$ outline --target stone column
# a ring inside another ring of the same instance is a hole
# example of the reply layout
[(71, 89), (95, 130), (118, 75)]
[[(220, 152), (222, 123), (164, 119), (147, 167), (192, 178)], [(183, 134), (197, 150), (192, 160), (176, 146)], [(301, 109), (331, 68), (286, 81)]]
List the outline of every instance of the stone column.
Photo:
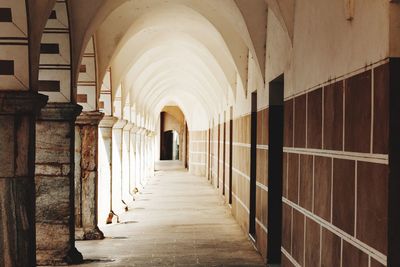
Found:
[(130, 131), (130, 193), (133, 195), (137, 193), (138, 189), (136, 183), (136, 156), (137, 158), (136, 149), (136, 129), (138, 129), (134, 126), (133, 126)]
[(126, 210), (127, 206), (122, 203), (121, 184), (122, 186), (122, 143), (123, 129), (127, 122), (124, 120), (118, 120), (114, 125), (112, 131), (112, 137), (113, 135), (112, 144), (112, 186), (113, 190), (111, 198), (112, 198), (112, 209), (115, 214), (119, 214)]
[(145, 182), (145, 134), (146, 130), (145, 128), (141, 128), (140, 133), (140, 180), (143, 188), (144, 188)]
[(135, 152), (136, 156), (135, 163), (135, 179), (136, 187), (137, 187), (139, 191), (143, 189), (141, 186), (140, 173), (140, 164), (141, 160), (140, 149), (140, 139), (139, 132), (140, 128), (136, 127), (135, 128)]
[(130, 172), (133, 171), (130, 167), (130, 147), (131, 149), (130, 140), (130, 132), (134, 124), (128, 123), (124, 126), (123, 130), (122, 151), (122, 182), (121, 191), (123, 203), (128, 206), (133, 200), (133, 196), (131, 195), (130, 186)]
[(84, 112), (76, 119), (76, 125), (79, 136), (81, 148), (80, 169), (80, 177), (76, 177), (76, 179), (80, 179), (80, 194), (81, 218), (83, 233), (83, 239), (88, 240), (95, 240), (104, 239), (104, 235), (98, 227), (98, 130), (99, 124), (105, 114), (95, 111), (93, 112)]
[(137, 152), (137, 156), (136, 175), (136, 179), (139, 190), (143, 190), (144, 186), (143, 188), (142, 165), (143, 160), (142, 149), (142, 136), (141, 131), (142, 133), (142, 128), (138, 128), (138, 130), (136, 133), (136, 138)]
[(114, 212), (112, 209), (112, 197), (113, 193), (112, 176), (112, 129), (117, 120), (117, 118), (110, 116), (106, 116), (100, 121), (99, 128), (99, 167), (98, 171), (99, 187), (99, 196), (102, 196), (99, 200), (99, 220), (105, 222), (109, 224), (113, 222)]
[(82, 107), (78, 105), (69, 103), (49, 103), (41, 112), (36, 125), (36, 168), (35, 172), (36, 192), (36, 225), (37, 265), (57, 265), (83, 262), (82, 255), (76, 250), (74, 234), (75, 230), (74, 216), (74, 126), (76, 118), (81, 111)]
[(145, 176), (147, 180), (150, 176), (150, 157), (149, 159), (150, 154), (149, 139), (150, 131), (148, 130), (146, 130), (145, 137), (145, 171)]
[(35, 197), (34, 168), (35, 134), (35, 116), (39, 111), (47, 102), (47, 97), (36, 93), (26, 92), (0, 92), (0, 203), (0, 266), (35, 266), (36, 262), (35, 241)]

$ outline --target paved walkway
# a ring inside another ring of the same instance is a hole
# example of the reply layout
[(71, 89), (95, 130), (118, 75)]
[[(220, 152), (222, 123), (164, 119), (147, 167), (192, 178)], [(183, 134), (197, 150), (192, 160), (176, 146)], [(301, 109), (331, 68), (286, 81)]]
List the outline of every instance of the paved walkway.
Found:
[(190, 175), (181, 168), (172, 168), (177, 164), (163, 162), (157, 167), (160, 169), (137, 198), (132, 209), (122, 217), (122, 223), (101, 227), (107, 238), (101, 241), (80, 241), (76, 243), (78, 250), (82, 252), (86, 261), (85, 266), (223, 266), (265, 266), (261, 257), (255, 250), (245, 235), (217, 195), (213, 188), (203, 178)]

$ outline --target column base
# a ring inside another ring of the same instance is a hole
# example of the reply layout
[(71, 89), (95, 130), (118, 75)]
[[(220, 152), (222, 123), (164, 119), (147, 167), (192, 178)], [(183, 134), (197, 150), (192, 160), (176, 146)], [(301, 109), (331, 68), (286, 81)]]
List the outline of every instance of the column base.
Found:
[(105, 238), (103, 232), (96, 226), (94, 229), (85, 231), (84, 234), (83, 239), (86, 240), (101, 240)]
[(69, 264), (78, 264), (83, 263), (83, 257), (81, 253), (75, 248), (77, 247), (72, 247), (68, 253), (65, 259), (65, 261)]
[(75, 227), (75, 240), (84, 240), (84, 233), (83, 228), (79, 227), (81, 228)]
[[(64, 266), (72, 264), (79, 264), (83, 263), (83, 257), (81, 253), (75, 248), (77, 247), (73, 247), (65, 254), (64, 253), (66, 252), (54, 250), (42, 251), (41, 250), (37, 258), (37, 266)], [(62, 256), (63, 253), (65, 256)]]
[(108, 215), (106, 222), (106, 224), (118, 223), (120, 222), (119, 220), (119, 216), (111, 210)]

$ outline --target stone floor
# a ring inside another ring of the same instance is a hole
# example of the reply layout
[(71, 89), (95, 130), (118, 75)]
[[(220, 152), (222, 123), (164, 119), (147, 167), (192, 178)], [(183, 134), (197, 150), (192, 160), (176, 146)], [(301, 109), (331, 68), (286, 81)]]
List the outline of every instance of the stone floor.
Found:
[(84, 266), (239, 266), (265, 266), (261, 257), (252, 245), (214, 190), (204, 178), (193, 176), (184, 171), (176, 162), (163, 162), (156, 167), (160, 169), (137, 198), (130, 211), (124, 214), (121, 218), (122, 223), (101, 227), (107, 238), (101, 241), (81, 241), (76, 244), (78, 250), (82, 252), (86, 262)]

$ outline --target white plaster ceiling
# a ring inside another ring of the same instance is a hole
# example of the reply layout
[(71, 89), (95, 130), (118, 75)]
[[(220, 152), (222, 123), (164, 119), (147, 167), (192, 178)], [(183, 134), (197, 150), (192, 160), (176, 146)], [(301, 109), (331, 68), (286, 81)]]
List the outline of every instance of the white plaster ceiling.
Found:
[[(226, 109), (234, 102), (237, 88), (246, 88), (248, 77), (248, 54), (257, 55), (241, 12), (233, 0), (209, 1), (183, 0), (137, 0), (127, 1), (114, 9), (106, 18), (96, 32), (96, 43), (99, 77), (103, 77), (110, 66), (112, 71), (112, 88), (121, 88), (121, 110), (115, 113), (124, 116), (133, 105), (137, 113), (144, 114), (154, 121), (164, 106), (171, 102), (177, 103), (187, 117), (188, 127), (192, 130), (208, 129), (210, 117)], [(263, 77), (262, 71), (257, 64), (259, 77)]]

